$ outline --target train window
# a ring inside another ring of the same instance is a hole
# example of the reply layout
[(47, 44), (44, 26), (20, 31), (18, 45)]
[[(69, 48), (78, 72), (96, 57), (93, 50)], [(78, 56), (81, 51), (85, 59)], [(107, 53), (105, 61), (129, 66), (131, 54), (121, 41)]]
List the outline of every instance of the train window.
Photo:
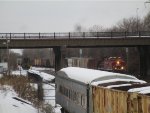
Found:
[(64, 92), (63, 94), (66, 96), (66, 88), (64, 87), (63, 86)]
[(66, 95), (68, 98), (68, 89), (66, 87)]
[(80, 105), (84, 108), (86, 108), (86, 96), (84, 94), (80, 94), (80, 93), (69, 89), (65, 87), (60, 85), (59, 88), (59, 92), (66, 96), (67, 97), (71, 100), (75, 102), (76, 104)]
[(81, 107), (82, 105), (82, 98), (83, 98), (81, 94)]
[(70, 100), (70, 90), (68, 88), (68, 97)]
[(64, 94), (64, 87), (62, 87), (62, 94)]
[(77, 100), (77, 92), (74, 92), (74, 97), (76, 103)]
[(71, 89), (70, 94), (71, 92), (70, 97), (71, 101), (72, 99), (73, 96), (71, 95), (73, 94)]
[(80, 94), (78, 92), (76, 95), (76, 103), (80, 105), (81, 101), (80, 100)]
[(85, 108), (86, 108), (86, 96), (85, 95), (81, 95), (81, 106)]
[(63, 93), (62, 92), (62, 86), (60, 84), (59, 88), (59, 92)]
[(76, 100), (75, 93), (73, 90), (73, 101), (75, 101)]

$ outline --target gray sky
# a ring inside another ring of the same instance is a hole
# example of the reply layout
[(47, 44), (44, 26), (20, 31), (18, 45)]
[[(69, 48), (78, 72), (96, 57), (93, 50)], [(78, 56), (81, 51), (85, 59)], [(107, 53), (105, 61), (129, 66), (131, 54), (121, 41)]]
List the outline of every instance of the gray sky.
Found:
[[(137, 16), (138, 12), (138, 16), (142, 18), (150, 9), (150, 4), (144, 5), (145, 0), (90, 0), (81, 0), (70, 0), (66, 1), (62, 0), (57, 0), (53, 1), (51, 0), (43, 1), (37, 0), (39, 1), (27, 0), (28, 1), (21, 0), (17, 1), (13, 0), (0, 0), (0, 32), (65, 32), (74, 31), (75, 24), (79, 24), (86, 28), (92, 27), (94, 25), (101, 25), (105, 27), (109, 27), (116, 24), (119, 21), (123, 18), (127, 18), (133, 16)], [(136, 9), (139, 8), (138, 10)]]

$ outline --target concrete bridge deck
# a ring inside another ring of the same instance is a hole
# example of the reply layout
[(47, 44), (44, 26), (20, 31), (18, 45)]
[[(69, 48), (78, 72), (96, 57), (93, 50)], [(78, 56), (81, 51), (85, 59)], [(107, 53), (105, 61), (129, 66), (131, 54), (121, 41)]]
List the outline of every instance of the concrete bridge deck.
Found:
[(6, 48), (6, 42), (8, 42), (9, 48), (48, 48), (57, 46), (76, 47), (90, 47), (107, 46), (105, 47), (112, 46), (128, 46), (126, 47), (133, 46), (141, 46), (146, 45), (146, 46), (150, 45), (150, 32), (146, 32), (144, 31), (142, 32), (78, 32), (60, 33), (0, 33), (0, 48)]

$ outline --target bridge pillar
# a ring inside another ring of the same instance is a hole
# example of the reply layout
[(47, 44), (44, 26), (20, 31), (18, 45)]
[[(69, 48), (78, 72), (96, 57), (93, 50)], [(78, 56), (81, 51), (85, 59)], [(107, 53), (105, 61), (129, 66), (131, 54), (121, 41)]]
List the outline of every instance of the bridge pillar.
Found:
[(150, 79), (150, 46), (140, 46), (138, 47), (140, 58), (140, 78), (143, 79)]
[(53, 48), (55, 56), (55, 70), (56, 72), (60, 70), (61, 68), (66, 67), (65, 56), (66, 47), (62, 46), (58, 46)]

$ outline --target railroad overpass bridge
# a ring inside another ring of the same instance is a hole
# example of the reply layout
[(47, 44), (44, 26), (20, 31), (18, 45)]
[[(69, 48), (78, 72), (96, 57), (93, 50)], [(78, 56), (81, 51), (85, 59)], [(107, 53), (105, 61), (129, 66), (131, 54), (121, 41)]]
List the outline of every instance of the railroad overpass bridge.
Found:
[(18, 49), (33, 48), (52, 48), (54, 49), (55, 57), (55, 69), (58, 70), (64, 66), (63, 64), (63, 60), (62, 51), (66, 48), (76, 48), (105, 47), (137, 47), (139, 51), (140, 57), (140, 72), (142, 77), (145, 78), (150, 77), (150, 32), (142, 31), (140, 32), (79, 32), (59, 33), (11, 33), (0, 33), (0, 48)]

